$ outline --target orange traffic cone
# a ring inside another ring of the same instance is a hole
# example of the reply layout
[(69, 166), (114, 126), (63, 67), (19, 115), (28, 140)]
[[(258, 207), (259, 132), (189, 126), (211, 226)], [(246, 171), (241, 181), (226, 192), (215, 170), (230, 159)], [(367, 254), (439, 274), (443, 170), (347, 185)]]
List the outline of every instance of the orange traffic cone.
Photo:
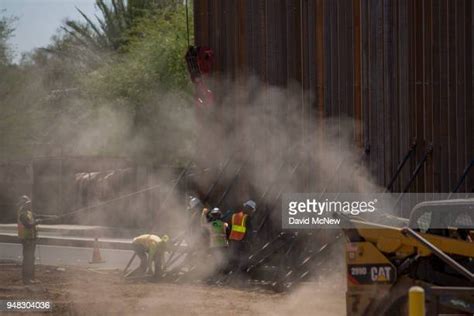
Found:
[(95, 237), (94, 242), (94, 247), (93, 249), (92, 260), (88, 263), (93, 264), (106, 262), (103, 260), (101, 256), (99, 247), (98, 243), (98, 239), (99, 238)]

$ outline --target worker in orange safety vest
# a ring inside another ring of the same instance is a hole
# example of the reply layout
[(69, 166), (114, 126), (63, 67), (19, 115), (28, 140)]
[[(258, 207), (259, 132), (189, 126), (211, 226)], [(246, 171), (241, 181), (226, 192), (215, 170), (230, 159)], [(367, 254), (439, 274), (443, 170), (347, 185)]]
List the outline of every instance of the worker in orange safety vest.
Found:
[(229, 242), (231, 255), (230, 262), (230, 269), (232, 273), (239, 273), (244, 269), (248, 259), (249, 243), (251, 239), (253, 231), (252, 224), (252, 216), (256, 209), (256, 204), (252, 199), (243, 204), (243, 210), (235, 213), (232, 216), (229, 229), (230, 232), (229, 237)]

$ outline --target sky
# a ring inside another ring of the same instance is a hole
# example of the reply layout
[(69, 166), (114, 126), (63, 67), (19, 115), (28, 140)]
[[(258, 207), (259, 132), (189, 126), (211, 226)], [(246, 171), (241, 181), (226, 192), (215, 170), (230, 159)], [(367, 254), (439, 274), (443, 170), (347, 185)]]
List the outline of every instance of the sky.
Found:
[(81, 15), (77, 12), (76, 7), (80, 9), (88, 16), (92, 16), (96, 13), (94, 5), (95, 0), (0, 0), (0, 11), (0, 15), (14, 16), (19, 17), (15, 25), (14, 37), (10, 41), (15, 51), (15, 61), (18, 61), (22, 52), (26, 52), (38, 47), (44, 47), (49, 43), (51, 38), (56, 32), (66, 18), (81, 19)]

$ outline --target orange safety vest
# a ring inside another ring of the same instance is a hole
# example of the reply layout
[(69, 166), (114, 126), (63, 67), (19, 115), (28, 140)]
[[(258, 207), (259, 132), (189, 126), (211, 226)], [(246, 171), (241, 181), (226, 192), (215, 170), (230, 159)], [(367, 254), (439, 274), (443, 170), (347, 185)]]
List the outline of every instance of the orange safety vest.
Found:
[(229, 238), (231, 240), (235, 240), (239, 241), (243, 239), (245, 237), (246, 231), (246, 223), (248, 215), (243, 213), (242, 211), (237, 213), (233, 214), (231, 224), (231, 232)]

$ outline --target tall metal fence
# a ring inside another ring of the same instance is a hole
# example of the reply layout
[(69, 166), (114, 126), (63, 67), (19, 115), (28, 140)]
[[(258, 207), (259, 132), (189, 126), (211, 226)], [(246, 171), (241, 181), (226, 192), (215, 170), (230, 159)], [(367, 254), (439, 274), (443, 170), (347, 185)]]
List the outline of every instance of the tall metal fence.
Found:
[[(297, 81), (301, 90), (299, 102), (292, 110), (301, 113), (301, 138), (312, 137), (315, 128), (326, 129), (322, 117), (333, 117), (332, 124), (344, 124), (337, 118), (354, 117), (351, 128), (354, 142), (367, 152), (367, 164), (380, 185), (387, 185), (413, 144), (416, 143), (415, 150), (393, 185), (393, 191), (402, 191), (419, 165), (419, 173), (409, 190), (420, 192), (447, 192), (452, 190), (468, 164), (474, 157), (474, 135), (473, 80), (474, 0), (202, 0), (194, 0), (195, 41), (197, 45), (211, 47), (215, 53), (214, 76), (217, 81), (228, 77), (239, 82), (254, 74), (266, 86), (290, 87)], [(468, 176), (458, 191), (471, 191), (474, 186), (474, 175)]]

